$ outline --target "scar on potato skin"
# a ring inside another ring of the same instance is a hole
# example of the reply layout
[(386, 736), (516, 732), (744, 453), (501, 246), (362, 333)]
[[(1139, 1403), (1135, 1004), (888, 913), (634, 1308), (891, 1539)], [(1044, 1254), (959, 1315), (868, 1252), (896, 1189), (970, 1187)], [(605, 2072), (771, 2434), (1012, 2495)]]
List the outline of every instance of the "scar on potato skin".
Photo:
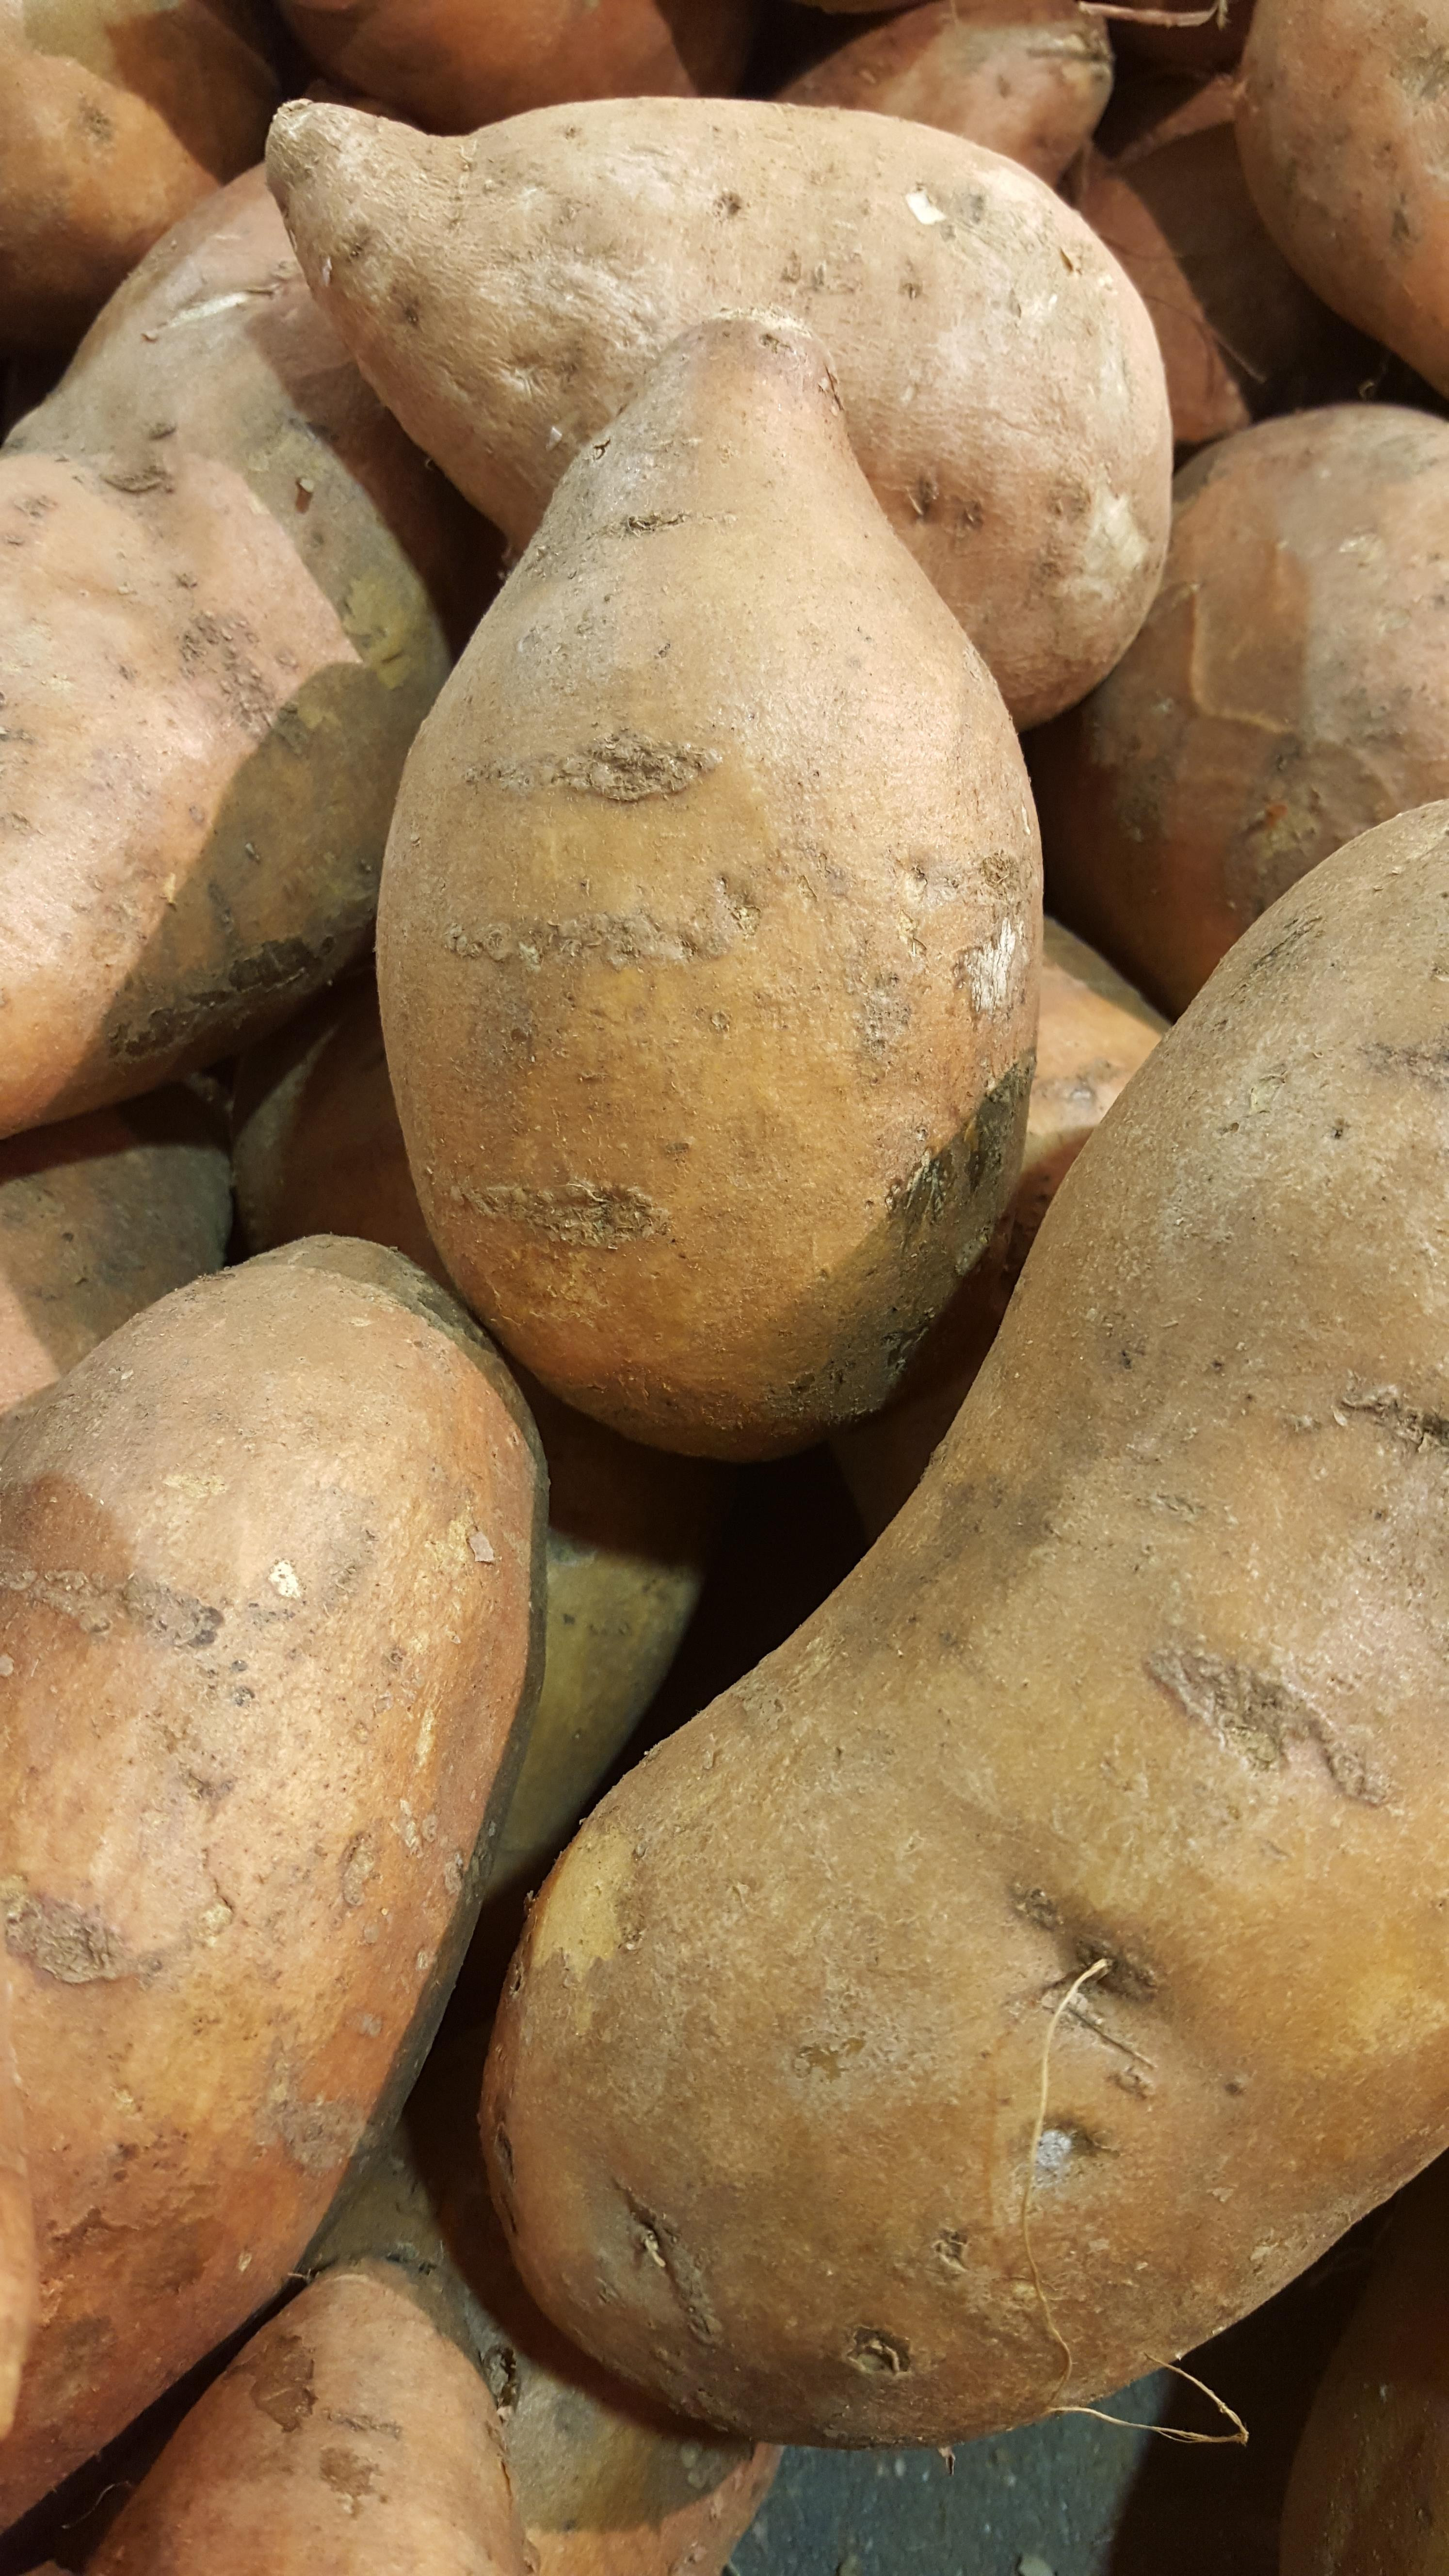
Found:
[(1208, 1726), (1225, 1749), (1237, 1754), (1250, 1769), (1265, 1773), (1283, 1770), (1295, 1741), (1313, 1745), (1334, 1788), (1351, 1800), (1374, 1807), (1386, 1803), (1388, 1785), (1361, 1749), (1345, 1741), (1303, 1691), (1282, 1678), (1201, 1650), (1175, 1646), (1158, 1650), (1147, 1658), (1147, 1673), (1189, 1716)]

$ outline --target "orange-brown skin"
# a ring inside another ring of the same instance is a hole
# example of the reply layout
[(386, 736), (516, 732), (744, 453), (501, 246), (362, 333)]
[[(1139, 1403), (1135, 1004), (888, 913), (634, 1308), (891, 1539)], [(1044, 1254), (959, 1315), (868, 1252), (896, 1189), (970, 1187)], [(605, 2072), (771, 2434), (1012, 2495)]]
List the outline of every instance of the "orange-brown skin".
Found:
[(0, 1135), (146, 1090), (265, 1031), (338, 971), (369, 939), (383, 840), (405, 752), (449, 665), (449, 634), (466, 630), (468, 589), (478, 590), (478, 524), (369, 395), (306, 291), (258, 172), (213, 198), (128, 280), (51, 397), (19, 424), (0, 459), (0, 599), (8, 645), (0, 841), (0, 953), (5, 956)]
[(506, 2466), (498, 2414), (483, 2381), (419, 2305), (399, 2267), (379, 2261), (317, 2279), (260, 2330), (187, 2416), (89, 2563), (98, 2576), (352, 2576), (528, 2576), (524, 2540)]
[(818, 333), (839, 379), (854, 448), (889, 521), (972, 635), (1020, 724), (1045, 719), (1110, 669), (1141, 621), (1156, 586), (1167, 528), (1170, 428), (1158, 349), (1141, 299), (1087, 227), (1028, 171), (950, 133), (857, 111), (736, 101), (629, 100), (539, 111), (456, 143), (335, 107), (294, 102), (273, 122), (267, 167), (310, 282), (363, 368), (407, 429), (522, 551), (566, 467), (629, 401), (664, 348), (685, 329), (723, 311), (781, 311)]
[(931, 0), (849, 38), (823, 62), (797, 77), (780, 95), (787, 103), (856, 108), (939, 126), (1018, 161), (1053, 185), (1090, 136), (1111, 94), (1113, 59), (1104, 21), (1072, 0)]
[(1358, 404), (1261, 424), (1205, 451), (1178, 476), (1173, 542), (1160, 596), (1137, 643), (1090, 701), (1037, 738), (1031, 749), (1053, 908), (1169, 1012), (1182, 1009), (1235, 939), (1285, 889), (1350, 836), (1449, 789), (1449, 601), (1441, 571), (1449, 545), (1449, 425), (1409, 409)]
[(1442, 77), (1442, 26), (1437, 8), (1418, 0), (1260, 0), (1243, 61), (1238, 130), (1245, 173), (1263, 220), (1292, 264), (1328, 304), (1404, 358), (1442, 392), (1449, 392), (1449, 92)]
[(1449, 2167), (1442, 2159), (1405, 2194), (1390, 2220), (1362, 2298), (1319, 2387), (1296, 2454), (1284, 2506), (1280, 2576), (1441, 2576), (1449, 2493)]
[(372, 2122), (389, 2125), (456, 1970), (520, 1749), (536, 1667), (543, 1482), (533, 1433), (506, 1372), (458, 1307), (397, 1254), (321, 1237), (180, 1290), (131, 1322), (24, 1410), (0, 1460), (0, 1710), (5, 1728), (0, 1870), (41, 2268), (41, 2313), (15, 2428), (0, 2453), (0, 2523), (23, 2511), (276, 2292), (320, 2220)]
[[(492, 1886), (535, 1885), (582, 1814), (665, 1676), (698, 1600), (729, 1485), (723, 1471), (703, 1461), (672, 1458), (629, 1442), (558, 1401), (525, 1372), (516, 1372), (542, 1441), (549, 1472), (546, 1664), (534, 1725), (497, 1846)], [(424, 1224), (404, 1151), (383, 1046), (372, 978), (327, 997), (239, 1067), (235, 1104), (237, 1204), (249, 1247), (259, 1251), (309, 1233), (331, 1231), (391, 1243), (448, 1286), (447, 1272)]]
[(10, 1972), (8, 1960), (0, 1954), (0, 2440), (12, 2425), (24, 2361), (35, 2322), (38, 2293), (38, 2270), (33, 2211), (25, 2139), (24, 2114), (11, 2030)]
[(0, 1412), (49, 1384), (131, 1316), (225, 1261), (231, 1222), (230, 1174), (221, 1124), (195, 1096), (177, 1086), (127, 1106), (26, 1133), (0, 1145)]
[(835, 1436), (834, 1450), (869, 1537), (874, 1540), (909, 1496), (960, 1407), (993, 1340), (1052, 1198), (1089, 1136), (1157, 1042), (1165, 1024), (1137, 993), (1085, 944), (1048, 919), (1044, 933), (1037, 1045), (1020, 1178), (990, 1254), (977, 1265), (937, 1324), (897, 1398), (875, 1418)]
[(378, 2253), (406, 2269), (436, 2320), (481, 2371), (503, 2414), (508, 2466), (537, 2576), (721, 2576), (735, 2545), (751, 2523), (775, 2475), (777, 2450), (732, 2439), (670, 2414), (614, 2380), (543, 2317), (517, 2276), (489, 2199), (478, 2147), (476, 2112), (487, 2031), (472, 2028), (434, 2048), (394, 2138), (335, 2210), (310, 2259), (320, 2266), (350, 2265)]
[(458, 133), (544, 105), (614, 96), (729, 91), (742, 71), (755, 17), (755, 0), (490, 0), (481, 8), (475, 0), (283, 0), (284, 15), (316, 60), (337, 80), (376, 99), (396, 114), (437, 132)]
[(1016, 1175), (1034, 1029), (1039, 926), (1036, 831), (1017, 742), (991, 676), (884, 520), (853, 457), (821, 344), (790, 324), (740, 317), (698, 327), (666, 354), (641, 395), (571, 469), (528, 553), (478, 631), (409, 761), (390, 837), (378, 931), (380, 998), (400, 1117), (427, 1226), (467, 1301), (553, 1392), (629, 1437), (700, 1455), (748, 1457), (805, 1446), (830, 1424), (874, 1410), (990, 1235)]
[(0, 340), (15, 348), (69, 349), (152, 244), (199, 201), (259, 159), (280, 93), (264, 18), (244, 0), (35, 0), (0, 0)]
[(1449, 2132), (1449, 1933), (1442, 1824), (1446, 1582), (1440, 1523), (1449, 1380), (1449, 1281), (1442, 1258), (1449, 805), (1401, 818), (1337, 854), (1250, 932), (1109, 1112), (1054, 1199), (990, 1357), (913, 1500), (801, 1632), (637, 1768), (595, 1811), (537, 1899), (500, 2008), (484, 2100), (490, 2181), (532, 2293), (586, 2348), (678, 2406), (777, 2440), (926, 2443), (972, 2437), (1119, 2386), (1253, 2308), (1434, 2154)]
[[(1114, 19), (1114, 41), (1125, 56), (1182, 73), (1214, 74), (1237, 64), (1254, 19), (1255, 0), (1223, 0), (1207, 23), (1194, 25), (1190, 21), (1203, 18), (1213, 0), (1150, 0), (1139, 23), (1126, 16)], [(1179, 25), (1154, 23), (1155, 16), (1163, 10), (1184, 22)]]

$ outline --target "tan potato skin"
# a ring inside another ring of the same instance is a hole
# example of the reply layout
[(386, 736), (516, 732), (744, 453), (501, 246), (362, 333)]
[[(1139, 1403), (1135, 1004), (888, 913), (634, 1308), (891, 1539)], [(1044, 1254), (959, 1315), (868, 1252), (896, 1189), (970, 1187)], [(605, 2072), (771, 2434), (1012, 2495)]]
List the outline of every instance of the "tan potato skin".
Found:
[(1361, 2302), (1327, 2368), (1300, 2441), (1283, 2506), (1280, 2576), (1441, 2576), (1449, 2498), (1449, 2303), (1446, 2299), (1446, 2264), (1449, 2260), (1449, 2169), (1442, 2159), (1405, 2194), (1390, 2221)]
[(834, 1451), (869, 1538), (876, 1538), (913, 1491), (933, 1452), (948, 1430), (989, 1349), (1047, 1209), (1081, 1148), (1162, 1034), (1164, 1022), (1106, 962), (1054, 921), (1045, 921), (1036, 1056), (1020, 1177), (991, 1254), (978, 1264), (934, 1329), (899, 1395), (877, 1416), (835, 1436)]
[(385, 830), (406, 749), (449, 664), (449, 626), (462, 629), (478, 525), (368, 394), (307, 293), (258, 172), (215, 198), (151, 256), (101, 319), (58, 389), (18, 426), (0, 459), (0, 601), (7, 639), (0, 845), (0, 1134), (138, 1093), (262, 1033), (338, 972), (368, 941)]
[(263, 18), (242, 0), (23, 0), (0, 0), (0, 340), (20, 349), (72, 348), (108, 298), (156, 240), (203, 198), (258, 160), (280, 92)]
[(467, 1301), (553, 1392), (631, 1438), (702, 1455), (746, 1457), (797, 1448), (884, 1400), (912, 1347), (987, 1243), (1016, 1172), (1034, 1026), (1039, 929), (1036, 831), (1018, 747), (991, 677), (884, 521), (852, 456), (821, 344), (792, 325), (739, 316), (685, 334), (614, 427), (577, 460), (524, 560), (477, 633), (408, 764), (390, 837), (378, 931), (379, 993), (400, 1118), (426, 1224)]
[(935, 125), (1017, 160), (1053, 185), (1094, 130), (1111, 93), (1113, 58), (1104, 20), (1077, 7), (1077, 0), (929, 0), (849, 39), (824, 62), (798, 77), (780, 95), (787, 103), (855, 108)]
[[(571, 1409), (522, 1371), (519, 1382), (540, 1433), (549, 1472), (546, 1668), (533, 1726), (498, 1844), (491, 1886), (533, 1882), (581, 1815), (665, 1676), (696, 1606), (729, 1484), (716, 1466), (642, 1449)], [(257, 1252), (313, 1232), (337, 1231), (394, 1245), (447, 1286), (447, 1272), (426, 1230), (408, 1167), (384, 1053), (375, 987), (370, 980), (322, 1000), (238, 1069), (234, 1155), (239, 1209), (249, 1247)]]
[(12, 2039), (9, 1962), (0, 1954), (0, 2440), (9, 2432), (14, 2416), (22, 2372), (35, 2321), (38, 2298), (38, 2265), (21, 2093)]
[(380, 101), (400, 116), (437, 132), (460, 133), (546, 104), (621, 95), (666, 94), (690, 97), (701, 91), (730, 90), (745, 66), (756, 0), (591, 0), (450, 0), (283, 0), (284, 15), (310, 52), (334, 77)]
[(127, 1325), (28, 1408), (0, 1458), (0, 1699), (6, 1746), (0, 1867), (41, 2267), (41, 2314), (14, 2430), (0, 2452), (0, 2524), (27, 2508), (275, 2293), (323, 2215), (371, 2122), (385, 2129), (428, 2041), (470, 1927), (537, 1678), (534, 1585), (541, 1566), (541, 1476), (533, 1433), (505, 1371), (457, 1306), (395, 1253), (322, 1237), (182, 1289)]
[(188, 2415), (90, 2562), (98, 2576), (337, 2576), (526, 2576), (524, 2542), (506, 2468), (497, 2411), (480, 2377), (419, 2306), (400, 2268), (381, 2262), (317, 2279), (261, 2329)]
[(129, 1105), (27, 1133), (0, 1145), (0, 1413), (49, 1384), (132, 1316), (179, 1286), (224, 1265), (231, 1223), (231, 1187), (223, 1131), (201, 1102), (178, 1085)]
[(341, 108), (296, 103), (281, 111), (268, 138), (268, 170), (310, 282), (365, 372), (410, 432), (521, 551), (570, 460), (626, 405), (663, 349), (683, 330), (719, 312), (768, 308), (818, 331), (838, 375), (853, 444), (884, 512), (987, 659), (1019, 724), (1039, 721), (1073, 700), (1113, 665), (1141, 621), (1156, 586), (1167, 529), (1170, 426), (1157, 346), (1142, 302), (1087, 227), (1029, 172), (951, 134), (862, 113), (743, 101), (631, 100), (543, 110), (461, 142), (429, 138)]
[(310, 2259), (320, 2265), (350, 2265), (382, 2251), (413, 2276), (435, 2319), (481, 2371), (504, 2416), (506, 2457), (536, 2576), (720, 2576), (773, 2481), (780, 2454), (673, 2416), (612, 2378), (543, 2317), (519, 2280), (489, 2199), (478, 2149), (476, 2111), (487, 2031), (476, 2029), (437, 2043), (397, 2132), (335, 2210)]
[[(1449, 2129), (1449, 1941), (1441, 1832), (1445, 1585), (1441, 1532), (1449, 1283), (1441, 1260), (1449, 805), (1401, 817), (1335, 856), (1251, 930), (1110, 1111), (1053, 1202), (991, 1355), (917, 1495), (801, 1632), (637, 1768), (595, 1811), (539, 1896), (500, 2007), (483, 2108), (491, 2185), (532, 2293), (589, 2350), (676, 2405), (769, 2438), (831, 2442), (955, 2442), (1121, 2386), (1257, 2305), (1436, 2152)], [(1022, 2229), (1031, 2174), (1031, 2246), (1062, 2351), (1033, 2283)], [(1106, 1963), (1054, 2025), (1079, 1972)], [(1047, 2116), (1029, 2166), (1045, 2064)]]
[(1169, 1012), (1182, 1009), (1235, 939), (1283, 890), (1354, 833), (1449, 790), (1449, 625), (1442, 564), (1449, 547), (1449, 426), (1422, 413), (1386, 405), (1341, 405), (1257, 426), (1205, 452), (1178, 476), (1173, 542), (1160, 596), (1137, 643), (1094, 697), (1031, 746), (1053, 907)]
[(1404, 358), (1442, 392), (1449, 392), (1449, 189), (1444, 176), (1449, 152), (1449, 98), (1442, 76), (1442, 27), (1437, 11), (1416, 0), (1260, 0), (1243, 60), (1238, 129), (1245, 174), (1265, 224), (1295, 268), (1328, 304)]

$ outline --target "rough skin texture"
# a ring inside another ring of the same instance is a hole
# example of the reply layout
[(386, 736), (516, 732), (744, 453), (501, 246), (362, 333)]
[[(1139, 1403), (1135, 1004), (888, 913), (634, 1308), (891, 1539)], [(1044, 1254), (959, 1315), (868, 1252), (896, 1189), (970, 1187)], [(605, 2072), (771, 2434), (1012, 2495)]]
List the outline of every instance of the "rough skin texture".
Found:
[[(730, 1481), (719, 1467), (643, 1449), (574, 1411), (520, 1371), (520, 1386), (538, 1428), (549, 1470), (546, 1664), (532, 1731), (498, 1844), (491, 1886), (534, 1885), (580, 1817), (664, 1678), (698, 1600)], [(250, 1249), (260, 1251), (313, 1232), (332, 1231), (392, 1244), (447, 1286), (447, 1273), (424, 1224), (408, 1167), (384, 1054), (375, 988), (370, 980), (323, 999), (282, 1035), (241, 1063), (237, 1079), (235, 1161), (239, 1212)]]
[(38, 2274), (34, 2222), (25, 2140), (23, 2107), (11, 2031), (10, 1973), (8, 1960), (0, 1955), (0, 2439), (11, 2430), (24, 2361), (35, 2320), (38, 2296)]
[(310, 283), (361, 366), (407, 429), (521, 550), (571, 459), (624, 407), (661, 351), (687, 327), (722, 311), (781, 311), (818, 332), (838, 375), (854, 448), (887, 516), (985, 655), (1019, 724), (1039, 721), (1073, 700), (1114, 664), (1144, 616), (1158, 579), (1168, 527), (1170, 426), (1157, 343), (1138, 295), (1086, 226), (1028, 171), (951, 134), (854, 110), (637, 99), (542, 110), (458, 143), (334, 107), (293, 103), (273, 122), (266, 164)]
[(1449, 393), (1449, 100), (1441, 14), (1422, 0), (1260, 0), (1243, 62), (1237, 129), (1246, 176), (1265, 224), (1293, 265), (1327, 303), (1408, 361), (1442, 393)]
[(181, 1290), (124, 1327), (26, 1410), (0, 1461), (0, 1714), (5, 1728), (0, 1873), (41, 2265), (42, 2307), (14, 2431), (0, 2450), (0, 2524), (27, 2508), (277, 2291), (328, 2207), (371, 2121), (389, 2127), (457, 1967), (526, 1728), (541, 1639), (542, 1479), (533, 1433), (506, 1372), (458, 1307), (397, 1254), (322, 1237)]
[(0, 746), (0, 1135), (138, 1093), (264, 1032), (331, 977), (368, 942), (385, 831), (404, 757), (481, 585), (477, 523), (370, 396), (306, 291), (258, 172), (218, 195), (155, 250), (104, 314), (51, 398), (19, 424), (0, 459), (0, 611), (6, 632), (5, 741)]
[(1449, 599), (1442, 570), (1449, 551), (1449, 425), (1407, 408), (1347, 404), (1260, 425), (1207, 450), (1178, 476), (1173, 541), (1161, 592), (1138, 642), (1090, 701), (1034, 740), (1032, 758), (1053, 908), (1171, 1013), (1183, 1007), (1235, 939), (1290, 885), (1353, 834), (1449, 790)]
[(248, 0), (0, 0), (0, 346), (68, 350), (152, 244), (199, 201), (259, 159), (279, 92), (265, 19)]
[(878, 1416), (836, 1436), (834, 1451), (869, 1538), (875, 1539), (913, 1491), (931, 1455), (948, 1430), (992, 1343), (1051, 1199), (1089, 1136), (1157, 1042), (1164, 1023), (1136, 992), (1083, 943), (1049, 919), (1045, 925), (1036, 1057), (1020, 1178), (990, 1253), (978, 1264), (932, 1332), (898, 1396)]
[(743, 69), (755, 16), (755, 0), (485, 0), (317, 0), (282, 0), (284, 15), (312, 54), (336, 79), (378, 101), (400, 116), (434, 131), (458, 133), (547, 104), (621, 95), (662, 94), (686, 96), (732, 88)]
[(630, 1437), (695, 1454), (751, 1457), (805, 1446), (830, 1424), (874, 1410), (990, 1235), (1015, 1177), (1029, 1078), (1040, 931), (1036, 829), (1018, 746), (991, 677), (883, 519), (850, 451), (828, 363), (812, 334), (753, 316), (701, 326), (669, 351), (634, 404), (575, 463), (531, 548), (475, 637), (409, 761), (389, 841), (378, 933), (380, 997), (399, 1113), (426, 1223), (461, 1291), (515, 1355), (561, 1397)]
[(221, 1120), (179, 1085), (128, 1105), (25, 1134), (0, 1145), (0, 1413), (52, 1382), (119, 1326), (170, 1291), (223, 1266), (231, 1225), (230, 1175)]
[(98, 2576), (334, 2576), (528, 2576), (523, 2537), (505, 2462), (498, 2413), (482, 2381), (416, 2302), (397, 2267), (379, 2262), (317, 2280), (262, 2328), (187, 2417), (90, 2562)]
[(537, 1900), (499, 2012), (483, 2112), (491, 2183), (534, 2296), (591, 2351), (675, 2404), (776, 2440), (917, 2443), (967, 2439), (1120, 2386), (1254, 2308), (1434, 2154), (1449, 2133), (1449, 1945), (1442, 1787), (1449, 1288), (1442, 1257), (1449, 1021), (1449, 805), (1402, 817), (1337, 854), (1252, 929), (1110, 1111), (1054, 1200), (991, 1355), (917, 1495), (795, 1638), (653, 1754), (593, 1814)]
[(823, 62), (801, 74), (780, 94), (787, 103), (860, 109), (935, 125), (1016, 160), (1053, 185), (1092, 133), (1111, 93), (1113, 58), (1105, 21), (1070, 0), (931, 0), (849, 38)]

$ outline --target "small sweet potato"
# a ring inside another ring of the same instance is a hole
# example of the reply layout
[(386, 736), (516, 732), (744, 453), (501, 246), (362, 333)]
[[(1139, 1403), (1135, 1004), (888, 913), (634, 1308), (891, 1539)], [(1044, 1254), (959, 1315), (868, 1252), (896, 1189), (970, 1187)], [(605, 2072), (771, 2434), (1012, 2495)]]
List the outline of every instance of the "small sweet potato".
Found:
[(24, 1134), (0, 1145), (0, 1413), (54, 1380), (131, 1316), (225, 1261), (231, 1218), (230, 1175), (221, 1120), (193, 1094), (177, 1086), (130, 1104)]

